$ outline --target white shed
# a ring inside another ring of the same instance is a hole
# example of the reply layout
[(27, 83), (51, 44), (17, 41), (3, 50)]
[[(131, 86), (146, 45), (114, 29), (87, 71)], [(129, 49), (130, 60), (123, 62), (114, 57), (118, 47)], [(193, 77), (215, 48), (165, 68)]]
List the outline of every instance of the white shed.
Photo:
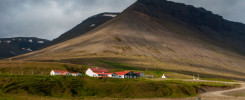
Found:
[(163, 77), (164, 79), (167, 78), (163, 73), (162, 79)]

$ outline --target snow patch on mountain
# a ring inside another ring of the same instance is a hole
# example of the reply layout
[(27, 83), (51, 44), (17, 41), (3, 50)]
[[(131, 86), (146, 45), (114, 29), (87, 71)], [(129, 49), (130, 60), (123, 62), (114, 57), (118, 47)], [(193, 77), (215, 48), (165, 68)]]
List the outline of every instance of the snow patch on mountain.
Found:
[(44, 41), (37, 41), (37, 43), (41, 43), (40, 44), (44, 43)]
[(13, 54), (16, 55), (13, 51), (12, 51), (9, 52)]
[(13, 41), (9, 40), (6, 40), (5, 43), (11, 43)]
[(25, 49), (30, 52), (33, 51), (29, 48)]
[(90, 27), (94, 27), (95, 25), (96, 24), (92, 24), (91, 26), (90, 24)]
[(30, 42), (33, 42), (32, 39), (27, 40)]
[(26, 51), (30, 52), (33, 51), (29, 48), (25, 49), (27, 48), (21, 48)]
[(105, 14), (102, 16), (114, 17), (118, 16), (115, 14)]

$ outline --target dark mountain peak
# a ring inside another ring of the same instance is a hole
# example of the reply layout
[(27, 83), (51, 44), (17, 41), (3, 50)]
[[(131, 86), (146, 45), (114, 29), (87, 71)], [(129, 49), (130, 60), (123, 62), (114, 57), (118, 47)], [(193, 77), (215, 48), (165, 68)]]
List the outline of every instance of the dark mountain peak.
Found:
[(138, 0), (137, 2), (132, 5), (127, 9), (123, 12), (125, 13), (133, 11), (140, 12), (150, 16), (156, 19), (158, 23), (162, 21), (160, 20), (168, 20), (173, 22), (177, 22), (177, 24), (184, 23), (183, 26), (186, 26), (194, 28), (194, 29), (199, 31), (202, 33), (200, 37), (203, 38), (208, 38), (212, 40), (216, 40), (215, 44), (217, 44), (221, 46), (225, 44), (229, 47), (243, 54), (245, 54), (245, 25), (241, 23), (229, 21), (225, 19), (221, 16), (213, 13), (203, 8), (197, 8), (193, 6), (175, 2), (164, 0)]
[(207, 9), (201, 8), (195, 8), (194, 6), (190, 5), (186, 5), (182, 3), (177, 3), (169, 1), (163, 0), (139, 0), (129, 9), (139, 11), (152, 16), (153, 17), (161, 18), (166, 17), (166, 14), (172, 17), (177, 18), (181, 20), (192, 24), (205, 25), (209, 26), (210, 25), (212, 26), (210, 22), (218, 23), (224, 19), (221, 16), (214, 14), (210, 11), (205, 10)]
[(160, 18), (166, 18), (166, 16), (172, 17), (188, 23), (194, 26), (194, 27), (201, 26), (205, 26), (210, 28), (216, 31), (221, 32), (233, 31), (233, 30), (237, 31), (238, 29), (235, 27), (243, 27), (244, 25), (240, 23), (232, 23), (233, 25), (232, 24), (231, 26), (231, 21), (224, 20), (222, 16), (215, 14), (214, 14), (210, 11), (207, 10), (203, 8), (197, 8), (193, 6), (189, 5), (186, 5), (182, 3), (177, 3), (169, 1), (163, 0), (138, 0), (136, 3), (127, 9), (127, 11), (130, 10), (138, 11), (149, 15), (153, 17)]

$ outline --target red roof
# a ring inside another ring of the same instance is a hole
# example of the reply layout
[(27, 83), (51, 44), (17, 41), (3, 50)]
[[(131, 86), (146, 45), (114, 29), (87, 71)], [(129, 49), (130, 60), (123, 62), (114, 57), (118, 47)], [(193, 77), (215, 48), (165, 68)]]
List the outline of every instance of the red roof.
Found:
[(112, 74), (114, 73), (95, 73), (98, 74), (102, 74), (107, 75)]
[(120, 75), (124, 75), (132, 71), (124, 71), (122, 72), (116, 72), (116, 74)]
[(66, 70), (53, 70), (54, 72), (59, 73), (68, 73), (68, 71)]
[(98, 73), (108, 73), (109, 71), (107, 69), (99, 68), (90, 68), (93, 72)]

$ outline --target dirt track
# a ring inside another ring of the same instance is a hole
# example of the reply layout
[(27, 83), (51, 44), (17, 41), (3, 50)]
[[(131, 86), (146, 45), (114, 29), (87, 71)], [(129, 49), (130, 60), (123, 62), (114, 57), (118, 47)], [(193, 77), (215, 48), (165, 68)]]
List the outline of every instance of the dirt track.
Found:
[(212, 92), (208, 92), (200, 95), (200, 97), (204, 98), (201, 100), (208, 100), (212, 98), (212, 100), (245, 100), (245, 97), (236, 97), (225, 95), (224, 93), (237, 91), (242, 90), (244, 90), (245, 88), (245, 83), (238, 83), (241, 84), (241, 87), (229, 90), (216, 91)]
[[(241, 84), (241, 87), (228, 90), (216, 91), (212, 92), (208, 92), (200, 95), (196, 97), (188, 98), (170, 99), (172, 98), (156, 98), (140, 99), (133, 99), (136, 100), (199, 100), (198, 98), (200, 98), (200, 100), (241, 100), (245, 100), (245, 97), (238, 97), (228, 96), (224, 94), (224, 93), (236, 91), (243, 90), (245, 89), (245, 83), (238, 83), (236, 84)], [(235, 82), (230, 82), (233, 83)]]

